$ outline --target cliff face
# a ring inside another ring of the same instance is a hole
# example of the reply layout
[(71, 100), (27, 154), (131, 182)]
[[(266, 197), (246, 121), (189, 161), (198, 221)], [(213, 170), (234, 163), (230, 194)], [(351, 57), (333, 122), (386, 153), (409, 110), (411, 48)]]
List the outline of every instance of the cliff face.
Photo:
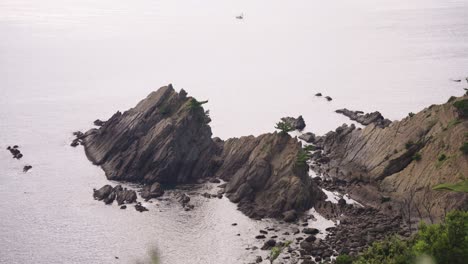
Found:
[(107, 121), (101, 128), (88, 131), (84, 140), (84, 144), (87, 156), (94, 163), (101, 166), (110, 180), (116, 180), (149, 183), (157, 182), (164, 183), (181, 183), (192, 182), (199, 178), (212, 175), (216, 166), (212, 153), (218, 153), (218, 148), (211, 138), (211, 129), (207, 124), (209, 120), (202, 107), (192, 103), (194, 99), (186, 96), (186, 92), (176, 93), (172, 87), (166, 86), (152, 93), (135, 107), (123, 113), (118, 112)]
[[(330, 162), (313, 166), (317, 171), (349, 182), (366, 182), (374, 184), (379, 191), (383, 191), (397, 198), (403, 198), (411, 193), (415, 193), (414, 201), (433, 205), (435, 215), (441, 216), (444, 210), (468, 206), (466, 194), (456, 194), (429, 190), (434, 186), (441, 183), (454, 183), (466, 179), (468, 171), (468, 157), (460, 151), (461, 145), (467, 140), (468, 120), (459, 114), (452, 101), (442, 105), (434, 105), (416, 114), (392, 123), (387, 127), (382, 128), (372, 124), (362, 129), (357, 129), (353, 126), (343, 126), (321, 138), (318, 145), (324, 148), (323, 155), (329, 158)], [(372, 195), (360, 188), (356, 188), (357, 196)], [(376, 204), (380, 203), (380, 197), (367, 197), (367, 200), (375, 199)], [(455, 100), (464, 100), (467, 96)]]
[(157, 182), (164, 184), (172, 184), (187, 183), (210, 177), (218, 177), (227, 181), (226, 193), (233, 202), (239, 203), (240, 210), (252, 217), (280, 217), (282, 213), (291, 210), (303, 211), (311, 207), (316, 200), (324, 197), (323, 193), (308, 176), (306, 167), (296, 165), (298, 154), (301, 150), (301, 144), (295, 139), (286, 134), (277, 133), (230, 139), (225, 142), (211, 138), (212, 133), (208, 124), (210, 120), (201, 103), (190, 97), (183, 90), (179, 93), (175, 92), (171, 85), (152, 93), (135, 107), (123, 113), (117, 112), (98, 129), (90, 129), (82, 138), (87, 156), (93, 163), (102, 167), (108, 179), (151, 184)]
[(226, 191), (230, 199), (235, 202), (239, 202), (239, 208), (248, 215), (254, 217), (261, 217), (265, 216), (276, 217), (280, 216), (282, 212), (293, 210), (303, 211), (311, 207), (314, 201), (326, 198), (307, 174), (307, 165), (300, 165), (297, 160), (298, 154), (302, 149), (301, 144), (295, 139), (286, 134), (275, 133), (271, 134), (265, 134), (258, 137), (246, 137), (229, 139), (225, 142), (222, 155), (223, 163), (216, 175), (227, 181)]

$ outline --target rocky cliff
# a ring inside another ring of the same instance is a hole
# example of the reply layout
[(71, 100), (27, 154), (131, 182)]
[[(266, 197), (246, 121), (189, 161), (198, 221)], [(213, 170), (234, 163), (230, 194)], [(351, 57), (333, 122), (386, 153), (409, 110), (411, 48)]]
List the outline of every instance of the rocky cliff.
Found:
[(102, 167), (108, 179), (151, 184), (158, 182), (162, 184), (175, 184), (196, 182), (206, 178), (217, 177), (227, 181), (226, 194), (234, 202), (239, 203), (240, 210), (252, 217), (281, 217), (282, 213), (293, 210), (303, 211), (311, 207), (316, 200), (324, 198), (324, 194), (309, 177), (307, 173), (307, 166), (297, 162), (298, 156), (302, 149), (297, 139), (283, 133), (276, 133), (230, 139), (226, 141), (211, 138), (212, 134), (209, 126), (210, 118), (203, 108), (204, 103), (188, 96), (184, 90), (177, 94), (170, 84), (152, 93), (135, 107), (123, 113), (118, 112), (105, 122), (99, 122), (100, 128), (90, 130), (79, 137), (89, 158), (93, 163)]
[(361, 129), (354, 126), (344, 125), (318, 139), (316, 144), (324, 150), (315, 156), (314, 170), (325, 175), (348, 182), (355, 197), (361, 200), (385, 208), (385, 202), (392, 198), (401, 201), (411, 196), (416, 211), (425, 217), (431, 214), (437, 217), (443, 216), (444, 211), (456, 208), (467, 208), (468, 199), (466, 194), (433, 191), (432, 187), (438, 184), (459, 182), (468, 176), (468, 156), (459, 149), (468, 139), (468, 119), (454, 106), (454, 102), (464, 100), (466, 105), (467, 96), (460, 98), (452, 98), (444, 105), (433, 105), (416, 114), (412, 114), (400, 121), (393, 122), (386, 128), (373, 123)]

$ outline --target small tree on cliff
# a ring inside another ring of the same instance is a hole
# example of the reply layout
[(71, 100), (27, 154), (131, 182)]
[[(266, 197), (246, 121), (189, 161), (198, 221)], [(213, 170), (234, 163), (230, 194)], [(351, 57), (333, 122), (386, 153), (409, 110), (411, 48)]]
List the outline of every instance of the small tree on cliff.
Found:
[(282, 121), (281, 121), (276, 124), (275, 129), (280, 130), (280, 134), (286, 134), (294, 130), (294, 128), (292, 128), (290, 124)]

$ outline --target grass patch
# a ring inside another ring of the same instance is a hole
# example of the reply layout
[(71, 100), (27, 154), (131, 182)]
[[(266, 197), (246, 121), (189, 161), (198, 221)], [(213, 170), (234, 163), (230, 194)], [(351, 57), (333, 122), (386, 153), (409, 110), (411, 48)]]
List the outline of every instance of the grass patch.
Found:
[(464, 155), (468, 155), (468, 142), (464, 142), (462, 146), (460, 148), (460, 152), (461, 150)]
[(422, 159), (422, 155), (418, 152), (414, 154), (412, 158), (414, 161), (420, 161)]
[(447, 156), (444, 154), (442, 154), (438, 157), (438, 161), (443, 161), (447, 159)]
[(468, 193), (468, 180), (464, 180), (464, 181), (457, 183), (450, 183), (440, 184), (433, 187), (433, 190), (444, 190), (458, 192)]

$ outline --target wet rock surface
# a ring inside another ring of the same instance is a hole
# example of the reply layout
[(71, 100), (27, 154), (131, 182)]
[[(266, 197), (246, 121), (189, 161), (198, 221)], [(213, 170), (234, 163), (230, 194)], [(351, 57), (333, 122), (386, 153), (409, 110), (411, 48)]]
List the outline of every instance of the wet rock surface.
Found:
[(102, 201), (106, 204), (112, 204), (116, 199), (118, 205), (135, 203), (137, 199), (137, 193), (133, 190), (129, 190), (126, 188), (122, 188), (121, 184), (114, 187), (110, 185), (105, 185), (98, 190), (94, 189), (93, 196), (95, 200)]

